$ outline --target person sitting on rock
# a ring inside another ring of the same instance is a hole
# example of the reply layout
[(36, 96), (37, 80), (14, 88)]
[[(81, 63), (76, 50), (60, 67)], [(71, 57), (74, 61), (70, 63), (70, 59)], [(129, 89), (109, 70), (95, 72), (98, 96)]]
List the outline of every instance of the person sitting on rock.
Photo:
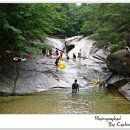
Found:
[(72, 85), (72, 93), (77, 93), (78, 90), (79, 92), (79, 85), (77, 84), (77, 80), (75, 79), (74, 83)]
[(126, 54), (123, 56), (128, 57), (130, 56), (130, 52), (129, 47), (127, 47), (125, 53)]
[(57, 47), (56, 50), (56, 56), (60, 55), (59, 54)]
[(109, 46), (108, 43), (105, 43), (104, 46), (104, 50), (107, 50), (108, 46)]
[(46, 51), (46, 56), (49, 57), (49, 51)]
[(106, 84), (104, 80), (99, 83), (99, 87), (105, 87)]
[(44, 57), (46, 53), (46, 49), (44, 48), (42, 48), (42, 54)]

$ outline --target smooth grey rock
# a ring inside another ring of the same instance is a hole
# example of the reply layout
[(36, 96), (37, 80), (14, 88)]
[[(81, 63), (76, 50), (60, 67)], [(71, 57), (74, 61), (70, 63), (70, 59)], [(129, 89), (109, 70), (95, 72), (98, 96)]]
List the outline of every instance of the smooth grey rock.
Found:
[(14, 83), (16, 76), (16, 63), (14, 62), (9, 62), (11, 61), (7, 62), (3, 62), (3, 65), (1, 65), (0, 80), (0, 92), (4, 92), (13, 93), (14, 87)]
[(118, 91), (128, 100), (130, 100), (130, 82), (125, 85), (119, 88)]
[(101, 60), (105, 60), (110, 53), (110, 52), (106, 50), (105, 52), (103, 49), (99, 49), (94, 55), (93, 53), (93, 57), (95, 57), (96, 59), (96, 57)]
[(114, 75), (108, 82), (108, 86), (112, 86), (110, 85), (117, 87), (118, 88), (126, 84), (128, 81), (126, 77), (119, 75)]
[(108, 69), (112, 72), (114, 73), (112, 74), (119, 75), (117, 74), (122, 75), (130, 75), (130, 57), (124, 57), (125, 51), (126, 50), (121, 50), (119, 51), (118, 51), (109, 55), (106, 60), (106, 62)]
[[(27, 93), (38, 92), (47, 90), (51, 88), (59, 87), (64, 88), (71, 88), (73, 83), (75, 79), (77, 79), (80, 86), (82, 87), (86, 87), (91, 84), (90, 83), (91, 80), (107, 76), (107, 73), (104, 73), (102, 69), (98, 63), (97, 63), (92, 59), (87, 59), (79, 61), (79, 59), (75, 60), (77, 61), (75, 63), (71, 58), (68, 62), (65, 58), (63, 62), (67, 65), (66, 69), (62, 70), (56, 71), (55, 62), (56, 58), (51, 59), (47, 57), (39, 56), (35, 56), (35, 60), (29, 60), (22, 62), (10, 61), (6, 61), (2, 63), (0, 63), (1, 68), (0, 75), (0, 93), (2, 94), (6, 93), (17, 94), (23, 94)], [(49, 44), (52, 45), (54, 44), (54, 47), (58, 48), (58, 47), (62, 49), (63, 46), (60, 44), (62, 44), (58, 39), (54, 40), (52, 37)], [(79, 38), (75, 38), (70, 42), (73, 43), (73, 40), (77, 40), (75, 44), (80, 43), (81, 43), (83, 39), (83, 44), (87, 45), (86, 44), (86, 40), (88, 40), (88, 38), (77, 37)], [(87, 43), (88, 45), (85, 49), (89, 46), (90, 49), (93, 42), (94, 41), (90, 41)], [(89, 49), (87, 50), (88, 52), (86, 53), (89, 53)], [(53, 42), (57, 42), (57, 44), (55, 43)]]
[(98, 45), (94, 45), (96, 44), (94, 43), (90, 50), (90, 54), (93, 54), (95, 53), (100, 49), (96, 46)]
[(51, 45), (54, 49), (54, 51), (56, 47), (57, 48), (61, 50), (63, 50), (63, 49), (65, 46), (64, 41), (65, 43), (64, 39), (53, 38), (47, 37), (45, 41), (46, 44)]

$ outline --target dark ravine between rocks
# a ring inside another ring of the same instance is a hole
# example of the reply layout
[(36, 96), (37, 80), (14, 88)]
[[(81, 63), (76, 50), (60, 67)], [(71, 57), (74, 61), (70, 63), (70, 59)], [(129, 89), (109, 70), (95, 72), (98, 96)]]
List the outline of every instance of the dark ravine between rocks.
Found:
[[(20, 95), (29, 94), (35, 92), (40, 92), (48, 90), (52, 88), (70, 88), (72, 83), (75, 78), (77, 78), (81, 87), (87, 87), (89, 86), (94, 87), (95, 85), (90, 84), (90, 81), (97, 78), (98, 77), (100, 77), (101, 81), (103, 80), (107, 83), (109, 87), (113, 86), (118, 88), (119, 92), (123, 94), (129, 101), (130, 99), (130, 94), (129, 83), (130, 81), (127, 75), (127, 78), (126, 75), (130, 73), (128, 68), (127, 71), (124, 70), (122, 64), (125, 63), (123, 62), (128, 63), (127, 66), (129, 68), (129, 63), (126, 58), (125, 61), (119, 59), (113, 56), (114, 54), (110, 54), (108, 50), (104, 53), (102, 49), (97, 48), (96, 44), (95, 46), (95, 41), (90, 40), (88, 37), (76, 36), (75, 37), (69, 38), (64, 40), (64, 39), (47, 38), (46, 43), (53, 46), (53, 51), (55, 51), (55, 48), (59, 48), (61, 51), (64, 47), (67, 51), (68, 55), (72, 58), (72, 54), (74, 51), (77, 55), (77, 53), (81, 48), (85, 53), (86, 59), (82, 59), (79, 63), (78, 58), (75, 64), (71, 58), (70, 61), (65, 60), (67, 54), (64, 54), (63, 59), (67, 66), (66, 70), (61, 70), (57, 72), (56, 73), (56, 69), (54, 65), (55, 61), (55, 58), (51, 59), (41, 56), (43, 55), (37, 56), (36, 55), (34, 60), (28, 60), (24, 62), (16, 62), (12, 60), (8, 61), (3, 61), (0, 65), (0, 95), (8, 96), (9, 95)], [(109, 72), (110, 69), (113, 73)], [(69, 47), (70, 48), (65, 48), (65, 47)], [(105, 58), (106, 60), (106, 65), (105, 62)], [(124, 76), (121, 74), (125, 74)], [(124, 54), (124, 51), (120, 51), (123, 52)], [(118, 55), (118, 53), (115, 54)]]

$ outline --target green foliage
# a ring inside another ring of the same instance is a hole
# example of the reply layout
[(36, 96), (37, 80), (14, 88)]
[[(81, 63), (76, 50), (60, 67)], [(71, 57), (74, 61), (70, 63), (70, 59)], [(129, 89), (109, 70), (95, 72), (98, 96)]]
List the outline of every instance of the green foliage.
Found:
[(129, 43), (127, 37), (130, 36), (130, 26), (129, 22), (130, 16), (130, 4), (123, 4), (125, 3), (117, 4), (113, 3), (109, 4), (104, 4), (101, 3), (97, 4), (91, 4), (83, 5), (81, 6), (82, 14), (81, 14), (84, 19), (80, 32), (85, 35), (91, 35), (91, 39), (92, 38), (98, 42), (100, 44), (103, 42), (111, 42), (112, 44), (111, 50), (113, 52), (121, 48), (120, 42), (126, 40), (127, 43)]
[[(47, 3), (18, 4), (10, 4), (4, 3), (6, 4), (0, 4), (0, 40), (1, 44), (0, 49), (0, 56), (4, 56), (5, 51), (8, 50), (19, 53), (19, 55), (25, 55), (29, 52), (37, 53), (41, 49), (37, 46), (29, 47), (28, 48), (26, 44), (29, 39), (34, 40), (40, 40), (41, 43), (43, 43), (46, 36), (50, 35), (57, 36), (65, 38), (66, 36), (68, 37), (81, 34), (86, 35), (90, 35), (99, 45), (103, 42), (111, 42), (112, 46), (112, 52), (116, 48), (120, 48), (119, 42), (126, 40), (127, 43), (129, 43), (128, 36), (130, 36), (130, 5), (128, 2), (127, 4), (123, 3), (118, 4), (114, 3), (97, 3), (89, 4), (85, 3), (78, 7), (75, 3), (72, 4), (68, 3), (55, 3), (51, 4)], [(48, 48), (45, 44), (44, 46), (46, 49)]]
[(80, 30), (81, 33), (84, 34), (90, 35), (94, 33), (95, 29), (95, 27), (92, 22), (88, 21), (85, 21), (83, 25)]
[(41, 53), (41, 49), (49, 50), (53, 48), (49, 45), (45, 44), (41, 43), (43, 44), (39, 44), (34, 46), (29, 47), (31, 46), (26, 46), (26, 47), (23, 51), (22, 48), (19, 52), (19, 55), (18, 56), (23, 58), (27, 57), (28, 53), (32, 53), (36, 55), (40, 54)]
[(112, 53), (117, 51), (121, 49), (122, 49), (122, 44), (120, 43), (116, 44), (112, 44), (110, 47), (110, 50)]
[[(33, 40), (40, 40), (40, 42), (44, 42), (44, 38), (48, 35), (61, 35), (61, 33), (65, 33), (65, 28), (67, 28), (69, 23), (68, 21), (68, 17), (65, 10), (61, 5), (62, 4), (49, 4), (45, 3), (33, 4), (8, 4), (4, 3), (6, 4), (0, 4), (0, 39), (1, 43), (0, 50), (0, 55), (3, 56), (6, 50), (11, 50), (9, 51), (15, 52), (23, 57), (24, 56), (29, 52), (35, 53), (35, 54), (39, 52), (40, 50), (39, 46), (31, 47), (27, 47), (26, 42), (26, 41), (30, 39)], [(49, 47), (45, 45), (43, 47), (47, 48)]]
[(52, 46), (42, 43), (43, 44), (39, 44), (37, 47), (40, 49), (42, 49), (51, 50), (52, 48)]
[(27, 49), (26, 47), (26, 52), (35, 54), (39, 54), (39, 50), (40, 52), (39, 48), (33, 47), (28, 47)]
[(66, 26), (65, 31), (64, 31), (66, 36), (69, 37), (76, 35), (78, 35), (83, 22), (82, 23), (83, 20), (80, 13), (82, 12), (79, 12), (80, 8), (80, 6), (76, 6), (75, 2), (74, 4), (61, 4), (65, 11), (67, 16), (66, 18), (67, 20), (67, 25), (69, 26)]

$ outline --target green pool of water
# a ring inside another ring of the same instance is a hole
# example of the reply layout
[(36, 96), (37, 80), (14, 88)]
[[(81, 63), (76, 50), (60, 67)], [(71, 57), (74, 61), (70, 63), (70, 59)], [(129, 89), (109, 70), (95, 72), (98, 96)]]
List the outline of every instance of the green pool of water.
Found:
[(112, 90), (104, 88), (90, 88), (86, 89), (80, 89), (80, 92), (77, 94), (71, 94), (71, 89), (60, 89), (50, 90), (45, 92), (34, 94), (27, 96), (18, 96), (0, 97), (0, 114), (130, 114), (130, 101), (128, 101), (121, 96), (117, 91), (112, 89)]

